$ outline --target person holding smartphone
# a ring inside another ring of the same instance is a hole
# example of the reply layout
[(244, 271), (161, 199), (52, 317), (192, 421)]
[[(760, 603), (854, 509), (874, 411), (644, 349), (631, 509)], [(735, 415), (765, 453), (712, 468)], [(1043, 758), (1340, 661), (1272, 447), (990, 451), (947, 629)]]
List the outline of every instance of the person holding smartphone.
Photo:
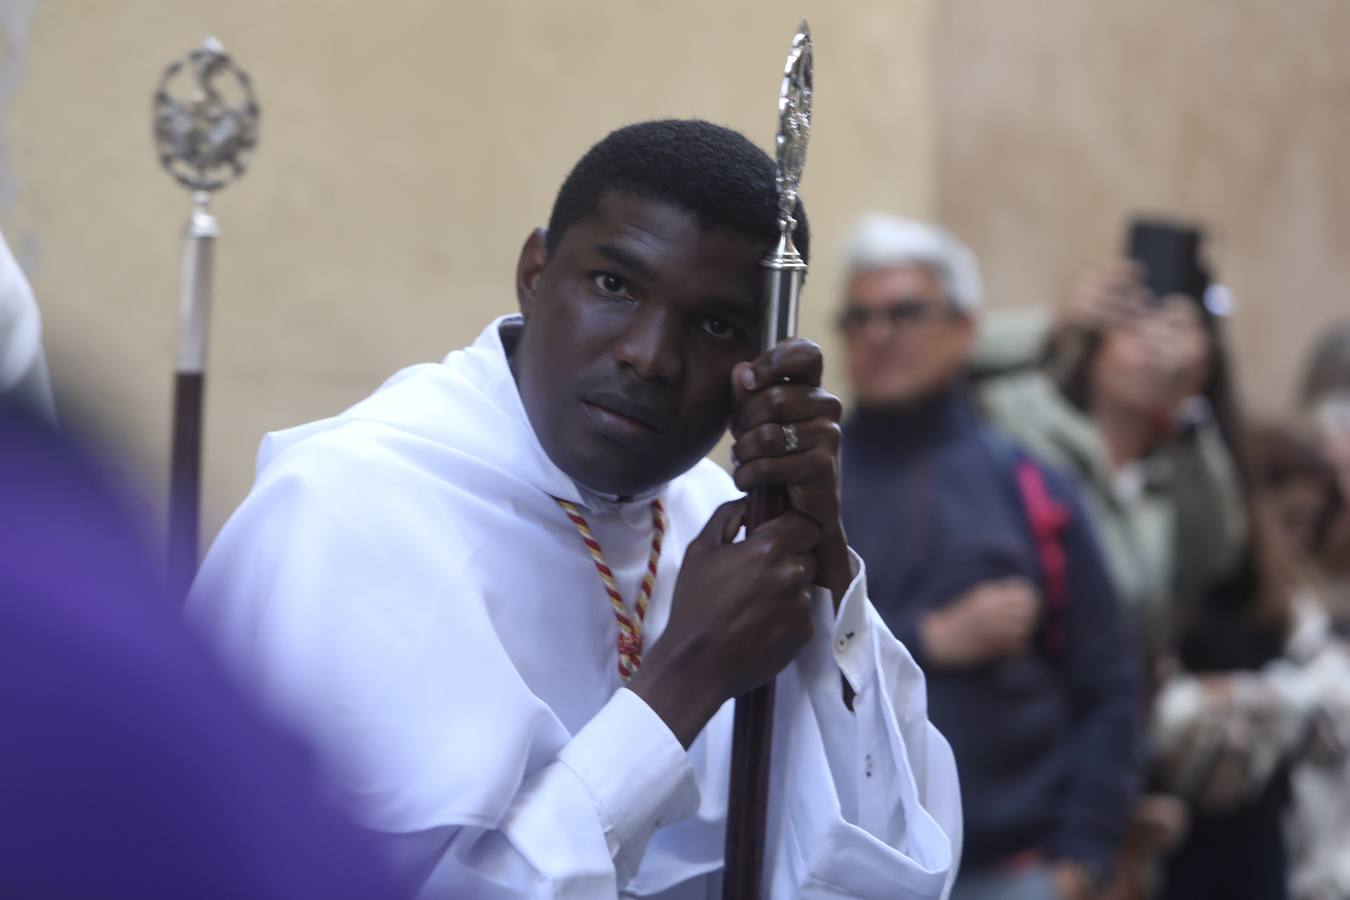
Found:
[(1079, 476), (1118, 591), (1131, 615), (1140, 656), (1149, 671), (1151, 786), (1136, 810), (1135, 850), (1153, 865), (1123, 865), (1126, 874), (1146, 872), (1164, 898), (1252, 900), (1287, 897), (1287, 871), (1279, 815), (1288, 798), (1287, 769), (1297, 728), (1258, 737), (1261, 745), (1226, 742), (1227, 723), (1256, 718), (1269, 693), (1248, 689), (1254, 675), (1285, 652), (1291, 594), (1269, 551), (1270, 531), (1251, 512), (1244, 461), (1243, 428), (1233, 393), (1224, 331), (1231, 304), (1225, 291), (1211, 283), (1199, 228), (1159, 221), (1136, 221), (1128, 231), (1128, 257), (1086, 277), (1063, 312), (1048, 326), (1033, 365), (983, 380), (981, 395), (985, 412), (1035, 452)]

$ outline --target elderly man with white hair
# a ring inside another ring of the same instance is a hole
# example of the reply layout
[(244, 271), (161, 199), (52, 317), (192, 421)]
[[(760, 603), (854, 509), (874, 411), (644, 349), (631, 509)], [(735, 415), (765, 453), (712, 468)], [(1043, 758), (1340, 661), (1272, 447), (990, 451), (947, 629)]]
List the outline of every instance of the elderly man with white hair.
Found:
[(928, 674), (930, 718), (950, 740), (960, 772), (966, 830), (964, 865), (953, 894), (957, 900), (1087, 898), (1106, 886), (1133, 799), (1139, 752), (1136, 679), (1118, 604), (1072, 483), (978, 421), (968, 402), (963, 372), (973, 345), (982, 290), (976, 258), (948, 232), (926, 224), (877, 213), (862, 220), (848, 248), (848, 274), (840, 323), (857, 407), (844, 427), (842, 492), (846, 533), (869, 567), (874, 605)]

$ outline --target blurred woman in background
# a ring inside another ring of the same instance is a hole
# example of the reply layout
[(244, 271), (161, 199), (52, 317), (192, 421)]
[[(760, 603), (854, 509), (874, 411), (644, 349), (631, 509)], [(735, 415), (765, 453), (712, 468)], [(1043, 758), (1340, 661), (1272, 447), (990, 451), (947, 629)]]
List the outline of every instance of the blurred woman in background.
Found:
[(1313, 432), (1299, 425), (1269, 422), (1251, 430), (1249, 438), (1256, 513), (1270, 535), (1268, 543), (1284, 583), (1292, 587), (1291, 630), (1282, 658), (1264, 668), (1261, 677), (1271, 693), (1282, 699), (1284, 708), (1298, 709), (1303, 715), (1293, 720), (1304, 729), (1294, 737), (1302, 741), (1290, 772), (1292, 802), (1285, 821), (1290, 853), (1291, 893), (1298, 900), (1342, 900), (1350, 895), (1350, 763), (1347, 758), (1350, 739), (1350, 620), (1328, 589), (1322, 562), (1329, 558), (1333, 524), (1345, 518), (1346, 500), (1337, 483), (1337, 473)]
[[(1152, 277), (1147, 284), (1137, 263), (1122, 261), (1083, 279), (1069, 308), (1044, 341), (1044, 364), (982, 379), (982, 405), (995, 422), (1049, 462), (1079, 476), (1117, 587), (1134, 621), (1140, 650), (1150, 669), (1173, 652), (1179, 623), (1206, 587), (1234, 569), (1247, 543), (1246, 508), (1232, 436), (1240, 432), (1220, 327), (1223, 305), (1205, 306), (1209, 277), (1194, 254), (1188, 267), (1174, 266), (1171, 278)], [(986, 341), (1000, 341), (997, 325)]]
[[(1189, 900), (1277, 900), (1287, 896), (1287, 867), (1279, 814), (1288, 801), (1288, 765), (1304, 744), (1308, 710), (1267, 685), (1259, 674), (1286, 651), (1296, 584), (1279, 565), (1269, 529), (1252, 508), (1242, 426), (1232, 388), (1222, 324), (1230, 305), (1225, 291), (1212, 285), (1200, 255), (1198, 230), (1163, 223), (1142, 223), (1132, 233), (1131, 246), (1148, 265), (1125, 261), (1087, 278), (1044, 344), (1040, 365), (983, 379), (983, 406), (996, 422), (1047, 460), (1079, 476), (1121, 596), (1134, 622), (1139, 652), (1153, 678), (1149, 694), (1153, 791), (1138, 806), (1137, 848), (1170, 852), (1160, 870), (1124, 889), (1126, 896), (1142, 894), (1145, 881), (1161, 879), (1160, 896)], [(1123, 871), (1139, 872), (1128, 852)]]

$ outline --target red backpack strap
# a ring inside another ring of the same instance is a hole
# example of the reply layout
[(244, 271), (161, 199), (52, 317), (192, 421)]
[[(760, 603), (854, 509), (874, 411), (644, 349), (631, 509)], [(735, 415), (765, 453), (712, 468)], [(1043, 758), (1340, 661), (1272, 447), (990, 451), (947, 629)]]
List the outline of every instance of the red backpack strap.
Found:
[(1023, 506), (1031, 526), (1041, 566), (1046, 594), (1047, 613), (1043, 633), (1043, 647), (1050, 656), (1057, 656), (1063, 653), (1066, 642), (1066, 629), (1065, 622), (1068, 597), (1067, 572), (1067, 556), (1060, 536), (1070, 520), (1069, 511), (1052, 497), (1047, 488), (1042, 470), (1033, 460), (1024, 457), (1018, 461), (1015, 471), (1017, 483)]

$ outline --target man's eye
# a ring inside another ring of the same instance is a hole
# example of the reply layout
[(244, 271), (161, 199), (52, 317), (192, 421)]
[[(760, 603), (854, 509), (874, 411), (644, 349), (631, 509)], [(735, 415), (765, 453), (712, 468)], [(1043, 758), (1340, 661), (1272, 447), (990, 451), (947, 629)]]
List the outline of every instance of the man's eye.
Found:
[(735, 338), (737, 334), (737, 329), (731, 324), (724, 320), (713, 318), (703, 320), (702, 327), (703, 331), (713, 338), (721, 340), (727, 340)]
[(611, 273), (596, 273), (593, 277), (593, 282), (602, 293), (612, 296), (627, 299), (632, 299), (628, 284), (625, 279)]

